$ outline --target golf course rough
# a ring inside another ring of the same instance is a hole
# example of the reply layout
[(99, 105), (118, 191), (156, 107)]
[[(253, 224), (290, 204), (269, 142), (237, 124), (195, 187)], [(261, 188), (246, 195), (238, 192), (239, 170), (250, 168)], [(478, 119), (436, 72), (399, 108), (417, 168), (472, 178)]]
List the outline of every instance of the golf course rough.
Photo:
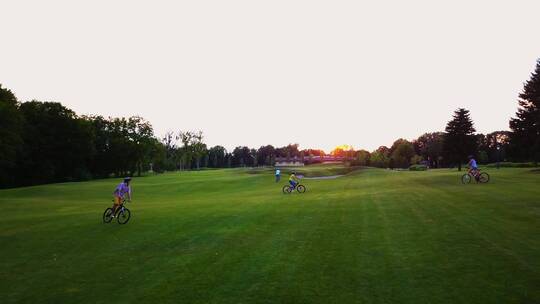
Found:
[(446, 169), (421, 172), (398, 172), (376, 169), (360, 169), (337, 179), (303, 180), (309, 190), (303, 194), (282, 195), (281, 187), (287, 182), (275, 183), (271, 170), (251, 174), (250, 169), (232, 169), (174, 173), (133, 179), (133, 202), (128, 207), (133, 215), (127, 225), (103, 224), (102, 213), (111, 203), (110, 194), (119, 180), (111, 179), (0, 190), (0, 303), (346, 303), (540, 303), (540, 174), (523, 169), (490, 170), (492, 180), (487, 184), (461, 184), (461, 172)]

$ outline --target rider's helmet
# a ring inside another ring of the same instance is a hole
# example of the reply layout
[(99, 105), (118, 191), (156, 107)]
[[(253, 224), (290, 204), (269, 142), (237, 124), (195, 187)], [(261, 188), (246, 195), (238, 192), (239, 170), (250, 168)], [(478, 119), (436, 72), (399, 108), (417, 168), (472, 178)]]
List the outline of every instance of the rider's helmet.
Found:
[(124, 183), (129, 183), (131, 181), (131, 177), (125, 177), (124, 179)]
[(291, 172), (293, 173), (291, 174), (296, 175), (296, 172), (294, 171)]

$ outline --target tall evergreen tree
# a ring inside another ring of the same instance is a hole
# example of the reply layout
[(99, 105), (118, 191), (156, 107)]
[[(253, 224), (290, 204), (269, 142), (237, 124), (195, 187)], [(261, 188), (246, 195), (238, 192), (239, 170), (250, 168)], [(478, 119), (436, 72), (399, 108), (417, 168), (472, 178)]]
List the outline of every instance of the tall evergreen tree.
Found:
[(540, 162), (540, 60), (538, 58), (535, 71), (531, 74), (531, 78), (525, 83), (523, 91), (519, 96), (519, 107), (515, 117), (510, 120), (510, 128), (512, 131), (510, 135), (511, 150), (514, 158), (521, 160), (532, 160), (536, 162)]
[(448, 159), (458, 165), (458, 170), (461, 171), (461, 163), (466, 160), (467, 156), (475, 153), (477, 143), (474, 134), (476, 131), (473, 125), (473, 121), (471, 120), (469, 111), (463, 108), (460, 108), (454, 112), (453, 119), (447, 123), (443, 140), (443, 148)]

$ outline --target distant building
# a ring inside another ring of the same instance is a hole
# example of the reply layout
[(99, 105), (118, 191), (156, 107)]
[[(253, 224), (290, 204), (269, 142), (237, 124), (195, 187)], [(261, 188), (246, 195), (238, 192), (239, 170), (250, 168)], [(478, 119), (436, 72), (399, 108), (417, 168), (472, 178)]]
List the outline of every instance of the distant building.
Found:
[(303, 160), (303, 159), (297, 157), (291, 158), (281, 157), (277, 157), (275, 160), (275, 166), (278, 167), (293, 167), (304, 166), (305, 164)]
[(304, 163), (302, 162), (284, 161), (280, 162), (276, 161), (275, 166), (278, 167), (293, 167), (304, 166)]
[(354, 158), (350, 157), (334, 156), (330, 155), (320, 156), (315, 156), (309, 155), (311, 156), (299, 157), (294, 157), (290, 158), (284, 157), (276, 157), (274, 166), (279, 167), (287, 167), (302, 166), (317, 163), (337, 163), (354, 160)]

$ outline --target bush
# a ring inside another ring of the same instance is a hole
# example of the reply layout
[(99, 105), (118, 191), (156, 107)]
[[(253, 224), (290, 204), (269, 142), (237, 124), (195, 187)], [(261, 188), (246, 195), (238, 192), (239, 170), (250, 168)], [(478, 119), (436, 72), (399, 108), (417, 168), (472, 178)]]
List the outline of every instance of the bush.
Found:
[(425, 165), (413, 165), (409, 167), (409, 170), (412, 171), (425, 171), (429, 168)]
[[(530, 162), (524, 163), (504, 162), (500, 162), (499, 165), (499, 167), (506, 168), (531, 168), (538, 167), (538, 164), (537, 164)], [(497, 163), (492, 163), (485, 166), (488, 168), (497, 168)]]

